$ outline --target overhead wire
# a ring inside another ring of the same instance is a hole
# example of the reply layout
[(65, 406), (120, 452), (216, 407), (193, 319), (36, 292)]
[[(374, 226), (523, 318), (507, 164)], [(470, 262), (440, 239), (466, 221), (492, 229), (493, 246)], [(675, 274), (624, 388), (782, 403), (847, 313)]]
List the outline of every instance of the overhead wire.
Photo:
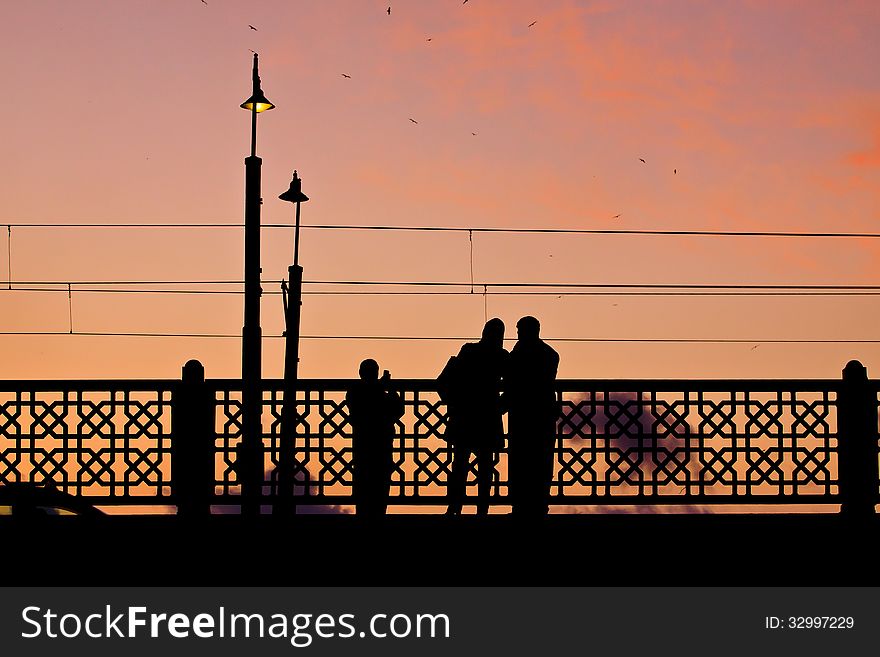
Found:
[[(324, 280), (304, 281), (304, 285), (367, 287), (465, 288), (458, 290), (305, 290), (303, 295), (448, 295), (473, 294), (475, 290), (473, 233), (650, 235), (751, 237), (862, 238), (878, 238), (880, 233), (842, 233), (820, 232), (667, 230), (531, 228), (471, 228), (420, 226), (310, 225), (304, 229), (451, 232), (468, 232), (470, 281), (354, 281)], [(483, 282), (484, 317), (488, 317), (488, 287), (493, 287), (494, 296), (699, 296), (880, 296), (880, 285), (754, 284), (679, 284)], [(147, 285), (197, 285), (201, 286), (242, 285), (242, 280), (203, 279), (197, 280), (16, 281), (16, 292), (46, 292), (59, 291), (36, 286), (67, 286), (69, 329), (67, 333), (45, 332), (0, 332), (0, 335), (59, 335), (126, 337), (239, 338), (240, 334), (202, 333), (100, 332), (73, 331), (72, 294), (74, 285), (80, 293), (211, 295), (244, 295), (244, 290), (146, 289), (120, 290), (107, 287)], [(12, 290), (11, 252), (12, 228), (242, 228), (243, 224), (217, 223), (8, 223), (8, 289)], [(550, 338), (559, 342), (605, 342), (751, 344), (798, 344), (851, 343), (874, 344), (879, 340), (773, 340), (731, 339), (595, 338)], [(458, 336), (367, 336), (311, 335), (302, 339), (397, 340), (468, 340), (473, 338)], [(266, 224), (263, 228), (294, 229), (294, 224)], [(281, 283), (275, 280), (262, 280), (265, 284)], [(283, 335), (266, 335), (265, 338), (279, 338)], [(267, 296), (283, 292), (264, 291)]]
[[(583, 290), (593, 289), (602, 290), (716, 290), (732, 291), (741, 290), (766, 291), (880, 291), (880, 285), (868, 284), (793, 284), (707, 283), (597, 283), (533, 282), (475, 282), (475, 285), (507, 289), (518, 288), (533, 289), (537, 288), (550, 289)], [(69, 285), (82, 286), (176, 285), (244, 285), (242, 280), (129, 280), (123, 281), (69, 280), (39, 281), (18, 281), (16, 286), (65, 286)], [(367, 287), (420, 287), (433, 288), (456, 287), (466, 289), (470, 287), (470, 282), (442, 281), (368, 281), (346, 280), (303, 280), (304, 285)], [(281, 284), (281, 279), (262, 279), (261, 284)]]
[[(735, 338), (618, 338), (596, 337), (546, 337), (546, 341), (564, 343), (657, 343), (680, 344), (868, 344), (880, 344), (880, 339), (757, 339)], [(135, 337), (208, 338), (241, 339), (241, 335), (236, 333), (181, 333), (169, 332), (59, 331), (1, 331), (0, 336), (71, 336), (98, 337)], [(300, 339), (311, 340), (401, 341), (469, 341), (478, 339), (478, 336), (417, 336), (395, 335), (354, 335), (328, 334), (326, 335), (301, 335)], [(264, 339), (281, 339), (286, 337), (282, 334), (263, 334)], [(513, 342), (516, 338), (504, 338), (508, 342)]]
[[(880, 291), (758, 291), (666, 291), (662, 290), (640, 291), (488, 291), (488, 285), (483, 285), (484, 314), (487, 314), (488, 297), (555, 297), (560, 298), (583, 297), (749, 297), (753, 298), (768, 297), (774, 298), (787, 297), (867, 297), (880, 296)], [(330, 297), (341, 296), (356, 297), (360, 296), (413, 297), (448, 297), (473, 296), (469, 291), (398, 291), (376, 290), (314, 290), (301, 292), (303, 296), (323, 296)], [(244, 296), (244, 290), (232, 290), (125, 289), (76, 288), (77, 292), (82, 294), (155, 295)], [(42, 293), (56, 293), (66, 291), (60, 288), (46, 288), (16, 287), (13, 292)], [(285, 294), (281, 291), (264, 290), (262, 296), (280, 296)]]
[[(460, 227), (438, 226), (333, 224), (311, 224), (299, 226), (305, 230), (359, 230), (425, 232), (449, 232), (543, 234), (623, 235), (666, 236), (817, 238), (847, 238), (870, 239), (880, 238), (880, 233), (863, 232), (815, 231), (740, 231), (685, 229), (612, 229), (505, 227)], [(64, 222), (6, 222), (10, 228), (144, 228), (244, 228), (243, 223), (209, 222), (202, 223), (184, 222)], [(262, 229), (294, 229), (296, 224), (277, 223), (260, 225)]]

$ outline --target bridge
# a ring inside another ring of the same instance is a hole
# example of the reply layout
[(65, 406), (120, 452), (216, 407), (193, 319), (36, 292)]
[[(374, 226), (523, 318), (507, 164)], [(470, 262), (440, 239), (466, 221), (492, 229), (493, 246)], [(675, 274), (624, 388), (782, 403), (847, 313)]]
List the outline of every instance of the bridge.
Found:
[[(835, 380), (559, 380), (556, 388), (560, 404), (551, 502), (556, 512), (581, 512), (583, 506), (669, 505), (690, 507), (708, 505), (829, 505), (873, 508), (877, 490), (877, 383), (865, 379)], [(173, 513), (191, 457), (174, 455), (200, 452), (214, 462), (210, 504), (228, 511), (242, 500), (236, 465), (241, 441), (241, 381), (232, 378), (191, 382), (179, 380), (0, 381), (0, 484), (48, 484), (63, 492), (117, 512), (136, 512), (138, 506)], [(280, 496), (278, 481), (286, 453), (295, 470), (295, 505), (333, 512), (352, 503), (351, 426), (344, 398), (349, 380), (299, 380), (296, 396), (296, 435), (282, 435), (283, 380), (264, 380), (262, 388), (262, 437), (265, 479), (263, 488), (264, 504), (271, 504)], [(399, 510), (444, 506), (452, 453), (444, 438), (446, 411), (432, 380), (398, 380), (391, 384), (403, 399), (406, 411), (397, 426), (390, 504)], [(499, 452), (492, 498), (493, 506), (507, 503), (506, 450)], [(198, 419), (189, 402), (201, 395), (211, 407)], [(472, 472), (468, 493), (476, 493)]]
[[(87, 521), (60, 515), (27, 522), (0, 517), (6, 555), (31, 566), (64, 557), (105, 574), (140, 559), (143, 583), (181, 582), (168, 574), (185, 572), (187, 582), (211, 584), (218, 568), (229, 571), (228, 555), (251, 567), (233, 571), (230, 582), (249, 583), (256, 564), (285, 563), (300, 553), (316, 568), (286, 572), (281, 581), (323, 583), (407, 583), (406, 571), (440, 559), (453, 570), (436, 572), (435, 583), (467, 583), (476, 566), (478, 583), (546, 583), (547, 568), (564, 555), (679, 573), (669, 583), (698, 583), (707, 560), (729, 584), (755, 580), (799, 584), (807, 572), (812, 583), (880, 583), (875, 564), (879, 386), (853, 361), (838, 380), (559, 380), (556, 388), (560, 403), (550, 515), (536, 526), (517, 524), (507, 512), (506, 451), (499, 452), (490, 517), (443, 518), (452, 452), (444, 437), (446, 411), (432, 380), (393, 380), (406, 408), (396, 430), (389, 516), (377, 528), (348, 513), (352, 504), (351, 429), (344, 397), (349, 380), (314, 379), (297, 382), (295, 436), (282, 435), (283, 380), (262, 382), (263, 508), (265, 514), (249, 520), (238, 515), (241, 487), (236, 466), (241, 440), (241, 380), (0, 381), (0, 490), (43, 485), (109, 513)], [(195, 453), (207, 458), (213, 472), (206, 496), (212, 514), (187, 519), (175, 514)], [(278, 482), (286, 463), (294, 466), (296, 518), (271, 516), (272, 507), (286, 499)], [(563, 583), (618, 583), (613, 570), (572, 568)], [(78, 583), (86, 570), (64, 570), (67, 583)], [(352, 581), (337, 566), (342, 562), (358, 573)], [(476, 485), (472, 472), (468, 490), (473, 504)], [(528, 544), (530, 559), (515, 556)], [(192, 402), (207, 399), (207, 413)]]

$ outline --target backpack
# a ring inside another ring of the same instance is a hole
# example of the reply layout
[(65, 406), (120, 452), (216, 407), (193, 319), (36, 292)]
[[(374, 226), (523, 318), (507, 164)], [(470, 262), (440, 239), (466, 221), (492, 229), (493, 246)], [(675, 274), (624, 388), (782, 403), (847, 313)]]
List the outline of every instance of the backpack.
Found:
[(457, 356), (451, 356), (447, 362), (443, 369), (437, 377), (436, 382), (438, 393), (442, 401), (448, 404), (452, 391), (458, 387), (460, 376), (460, 369)]

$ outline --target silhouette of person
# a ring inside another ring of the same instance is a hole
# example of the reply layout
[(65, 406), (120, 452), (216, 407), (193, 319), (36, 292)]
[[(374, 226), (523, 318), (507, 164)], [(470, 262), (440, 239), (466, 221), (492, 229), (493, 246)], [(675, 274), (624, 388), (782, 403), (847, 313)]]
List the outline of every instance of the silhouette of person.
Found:
[(488, 513), (490, 491), (495, 470), (496, 455), (503, 445), (502, 411), (500, 398), (501, 381), (510, 354), (503, 347), (504, 325), (501, 319), (493, 318), (486, 323), (479, 342), (463, 344), (457, 356), (452, 358), (438, 381), (441, 395), (447, 405), (448, 424), (445, 436), (454, 449), (452, 470), (448, 482), (448, 515), (460, 515), (466, 492), (466, 483), (471, 454), (476, 454), (478, 491), (477, 512), (481, 516)]
[(527, 315), (517, 322), (518, 340), (511, 351), (508, 369), (504, 381), (503, 403), (508, 412), (509, 477), (510, 495), (513, 513), (524, 515), (546, 515), (548, 511), (548, 494), (553, 471), (553, 452), (556, 435), (556, 422), (559, 412), (556, 399), (555, 382), (559, 361), (558, 353), (539, 338), (540, 324), (536, 318)]
[(367, 359), (360, 364), (359, 371), (360, 380), (354, 383), (345, 394), (353, 430), (352, 447), (353, 491), (357, 515), (372, 517), (384, 515), (386, 511), (393, 463), (392, 453), (396, 422), (405, 413), (401, 396), (388, 389), (391, 374), (386, 370), (380, 380), (378, 375), (379, 367), (375, 360)]

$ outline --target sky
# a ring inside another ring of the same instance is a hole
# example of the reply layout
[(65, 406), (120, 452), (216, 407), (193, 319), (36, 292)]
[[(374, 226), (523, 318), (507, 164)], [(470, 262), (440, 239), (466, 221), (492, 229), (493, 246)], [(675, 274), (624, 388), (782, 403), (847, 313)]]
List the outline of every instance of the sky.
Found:
[[(250, 118), (238, 105), (250, 95), (252, 50), (259, 52), (262, 88), (276, 108), (259, 116), (257, 152), (263, 160), (263, 224), (292, 223), (292, 206), (277, 199), (297, 168), (310, 201), (302, 206), (303, 224), (662, 230), (876, 232), (880, 214), (880, 4), (868, 2), (656, 2), (473, 0), (396, 1), (342, 0), (118, 0), (34, 0), (0, 5), (0, 74), (8, 101), (0, 106), (0, 224), (242, 223)], [(449, 233), (303, 230), (300, 255), (306, 281), (437, 281), (475, 283), (475, 295), (306, 296), (301, 310), (304, 336), (477, 336), (487, 315), (502, 317), (512, 339), (517, 318), (528, 313), (542, 320), (542, 333), (560, 353), (562, 378), (834, 378), (853, 357), (880, 374), (880, 344), (772, 344), (768, 340), (872, 340), (880, 317), (876, 296), (751, 297), (566, 295), (498, 296), (503, 283), (858, 285), (878, 285), (880, 239), (485, 234)], [(238, 295), (113, 294), (77, 291), (111, 281), (242, 280), (242, 228), (14, 228), (0, 235), (0, 278), (13, 277), (0, 291), (0, 332), (60, 331), (240, 334), (243, 298)], [(240, 377), (241, 345), (238, 339), (0, 335), (4, 378), (176, 378), (185, 360), (199, 358), (211, 377)], [(374, 357), (397, 378), (434, 378), (461, 341), (308, 340), (302, 341), (300, 374), (305, 377), (354, 377), (361, 358)], [(281, 280), (292, 260), (292, 230), (264, 229), (261, 259), (265, 281)], [(278, 284), (266, 282), (262, 306), (263, 333), (276, 336), (284, 329)], [(554, 338), (742, 339), (746, 343), (554, 342)], [(281, 376), (284, 341), (265, 339), (263, 376)], [(33, 293), (32, 281), (96, 282)], [(352, 289), (307, 284), (306, 291)]]

